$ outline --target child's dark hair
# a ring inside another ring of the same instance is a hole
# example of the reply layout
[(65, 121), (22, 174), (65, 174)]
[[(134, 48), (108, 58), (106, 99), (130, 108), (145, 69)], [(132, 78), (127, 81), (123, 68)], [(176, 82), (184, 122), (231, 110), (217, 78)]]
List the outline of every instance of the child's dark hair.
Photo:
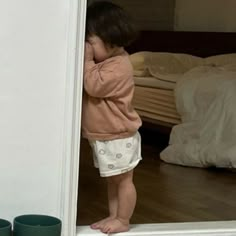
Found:
[(130, 18), (126, 13), (121, 7), (110, 2), (102, 1), (98, 1), (100, 2), (95, 2), (88, 6), (87, 10), (86, 27), (86, 39), (94, 35), (100, 37), (104, 44), (113, 47), (115, 46), (124, 47), (128, 46), (132, 41), (136, 39), (137, 32)]

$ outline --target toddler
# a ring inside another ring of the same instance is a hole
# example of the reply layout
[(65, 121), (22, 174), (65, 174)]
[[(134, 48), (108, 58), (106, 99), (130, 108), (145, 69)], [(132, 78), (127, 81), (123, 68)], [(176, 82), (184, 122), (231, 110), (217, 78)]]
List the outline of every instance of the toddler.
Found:
[(84, 76), (84, 90), (82, 120), (82, 136), (88, 139), (93, 151), (94, 163), (95, 167), (99, 168), (100, 175), (106, 178), (107, 182), (108, 196), (109, 216), (91, 225), (91, 229), (97, 229), (104, 233), (115, 233), (127, 231), (129, 230), (130, 219), (133, 213), (136, 203), (136, 190), (133, 181), (133, 171), (141, 159), (141, 139), (138, 130), (141, 125), (141, 119), (132, 106), (132, 101), (134, 89), (133, 70), (128, 53), (123, 49), (135, 39), (135, 31), (124, 10), (120, 7), (110, 2), (95, 2), (89, 6), (87, 10), (86, 31)]

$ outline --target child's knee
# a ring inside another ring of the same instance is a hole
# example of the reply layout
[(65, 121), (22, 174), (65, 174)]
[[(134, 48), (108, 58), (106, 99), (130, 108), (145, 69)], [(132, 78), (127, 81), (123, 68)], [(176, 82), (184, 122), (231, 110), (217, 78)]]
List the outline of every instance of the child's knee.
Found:
[(133, 182), (133, 170), (132, 169), (131, 171), (121, 174), (108, 177), (108, 181), (112, 183), (113, 184), (120, 185), (118, 184)]

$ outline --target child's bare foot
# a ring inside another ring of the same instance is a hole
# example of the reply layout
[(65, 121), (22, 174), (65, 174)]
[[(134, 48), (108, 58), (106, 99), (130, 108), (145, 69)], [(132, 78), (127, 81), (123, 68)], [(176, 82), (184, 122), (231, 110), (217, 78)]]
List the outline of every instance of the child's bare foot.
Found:
[(101, 232), (108, 234), (110, 233), (114, 233), (125, 232), (129, 230), (129, 223), (126, 224), (124, 223), (120, 220), (116, 218), (115, 219), (111, 219), (105, 222), (102, 228), (100, 228)]
[(94, 223), (91, 225), (89, 226), (93, 229), (99, 229), (103, 228), (105, 223), (110, 220), (114, 219), (115, 218), (110, 216), (108, 217), (103, 219), (99, 221)]

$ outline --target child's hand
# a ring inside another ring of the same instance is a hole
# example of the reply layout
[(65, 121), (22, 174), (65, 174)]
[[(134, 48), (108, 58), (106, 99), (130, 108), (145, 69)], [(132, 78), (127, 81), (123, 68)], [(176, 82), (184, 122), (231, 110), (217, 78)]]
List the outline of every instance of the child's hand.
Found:
[(85, 43), (85, 61), (90, 61), (94, 59), (94, 55), (93, 48), (90, 43), (86, 42)]

